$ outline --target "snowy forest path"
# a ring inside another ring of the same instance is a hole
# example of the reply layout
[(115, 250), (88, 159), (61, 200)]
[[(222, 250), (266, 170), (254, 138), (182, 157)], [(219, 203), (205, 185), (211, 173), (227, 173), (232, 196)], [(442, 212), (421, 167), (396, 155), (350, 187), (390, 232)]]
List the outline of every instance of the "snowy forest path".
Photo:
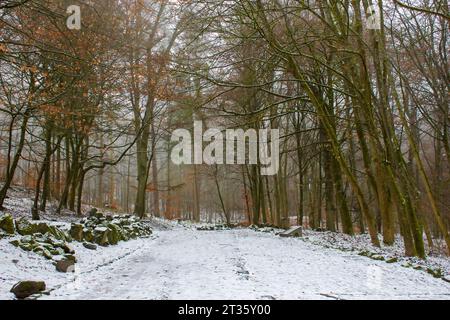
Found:
[(376, 261), (360, 256), (355, 253), (343, 252), (314, 245), (299, 239), (280, 238), (273, 235), (246, 230), (216, 231), (198, 231), (179, 227), (168, 230), (156, 231), (156, 239), (148, 239), (148, 245), (138, 247), (127, 256), (103, 267), (79, 275), (74, 283), (65, 285), (53, 291), (49, 298), (94, 299), (209, 299), (213, 297), (221, 299), (356, 299), (362, 298), (385, 299), (450, 299), (450, 284), (425, 273), (380, 261)]

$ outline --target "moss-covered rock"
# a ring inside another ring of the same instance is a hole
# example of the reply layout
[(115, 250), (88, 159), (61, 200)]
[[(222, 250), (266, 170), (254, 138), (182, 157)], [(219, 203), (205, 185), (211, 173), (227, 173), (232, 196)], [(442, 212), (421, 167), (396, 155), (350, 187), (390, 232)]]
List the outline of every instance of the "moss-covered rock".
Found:
[(83, 228), (83, 239), (88, 242), (92, 242), (94, 239), (93, 232), (91, 228)]
[(44, 242), (40, 242), (40, 245), (44, 248), (48, 250), (49, 250), (49, 251), (54, 249), (54, 246), (50, 244)]
[(64, 255), (64, 253), (65, 253), (63, 249), (58, 247), (59, 248), (55, 248), (51, 250), (50, 249), (50, 253), (55, 256)]
[(22, 241), (19, 245), (20, 248), (25, 251), (31, 251), (33, 248), (31, 244), (29, 243), (22, 243)]
[(35, 246), (32, 251), (39, 255), (40, 255), (50, 260), (53, 256), (49, 250), (41, 246)]
[(105, 227), (96, 227), (94, 230), (93, 237), (94, 235), (94, 242), (101, 246), (108, 246), (109, 244), (109, 229)]
[(125, 230), (121, 229), (121, 237), (123, 241), (129, 241), (130, 239), (129, 235), (128, 234)]
[(30, 235), (26, 235), (28, 236), (24, 236), (21, 238), (21, 242), (24, 243), (32, 243), (34, 240), (32, 236)]
[(84, 237), (83, 234), (83, 225), (81, 224), (72, 223), (70, 231), (70, 235), (75, 241), (82, 242)]
[(115, 245), (120, 241), (126, 241), (140, 237), (146, 237), (152, 234), (151, 228), (134, 216), (128, 215), (121, 216), (117, 215), (113, 216), (107, 215), (106, 216), (94, 209), (89, 212), (89, 217), (81, 219), (79, 223), (72, 223), (68, 236), (79, 242), (94, 243), (101, 246)]
[(20, 243), (20, 241), (18, 240), (12, 240), (14, 241), (10, 241), (10, 245), (11, 244), (16, 247), (19, 247)]
[(97, 249), (97, 245), (94, 244), (89, 242), (83, 242), (83, 246), (88, 249), (91, 250), (95, 250)]
[(123, 240), (122, 237), (121, 228), (115, 224), (109, 223), (108, 226), (109, 232), (108, 236), (108, 240), (111, 245), (115, 245), (116, 244), (120, 241)]
[(30, 235), (38, 233), (44, 234), (48, 232), (50, 232), (50, 227), (45, 222), (33, 223), (24, 218), (20, 218), (19, 220), (16, 220), (16, 226), (17, 232), (21, 235)]
[(51, 260), (53, 256), (49, 250), (45, 249), (44, 248), (42, 255), (43, 253), (43, 255), (46, 259)]
[(439, 269), (427, 268), (426, 272), (430, 274), (434, 277), (437, 278), (442, 278), (443, 276), (442, 270), (438, 268)]
[(56, 256), (70, 255), (71, 256), (75, 254), (75, 252), (73, 249), (66, 241), (57, 239), (52, 235), (48, 233), (44, 234), (39, 233), (35, 233), (35, 234), (23, 236), (20, 240), (11, 241), (11, 244), (22, 249), (26, 251), (31, 251), (48, 259), (52, 259)]
[(379, 261), (384, 261), (385, 259), (383, 256), (379, 255), (375, 254), (377, 255), (373, 255), (372, 254), (371, 259)]
[(67, 243), (65, 242), (59, 247), (63, 249), (66, 254), (75, 254), (75, 250)]
[(99, 223), (98, 219), (94, 217), (93, 218), (89, 218), (85, 223), (84, 225), (85, 227), (94, 229)]
[(63, 257), (64, 255), (64, 259), (72, 261), (75, 263), (77, 262), (77, 260), (75, 256), (76, 255), (70, 254), (64, 254)]
[(70, 272), (75, 272), (75, 263), (73, 260), (69, 260), (65, 258), (58, 261), (57, 260), (56, 266), (56, 270), (59, 272), (67, 273)]
[(20, 281), (14, 285), (10, 291), (11, 292), (19, 299), (23, 299), (28, 297), (34, 294), (40, 293), (46, 289), (46, 285), (45, 282), (41, 281)]
[(90, 217), (95, 217), (95, 214), (96, 216), (98, 210), (96, 208), (92, 208), (88, 211), (87, 215)]
[(53, 238), (50, 238), (51, 243), (56, 249), (56, 247), (63, 248), (63, 247), (65, 244), (65, 242), (64, 241)]
[(6, 234), (13, 235), (15, 234), (14, 220), (10, 214), (5, 214), (1, 216), (0, 217), (0, 229), (4, 231)]
[(389, 263), (389, 264), (398, 262), (398, 258), (394, 257), (387, 259), (386, 262)]
[(362, 256), (371, 257), (372, 257), (376, 255), (377, 254), (366, 250), (364, 250), (358, 253), (358, 254)]

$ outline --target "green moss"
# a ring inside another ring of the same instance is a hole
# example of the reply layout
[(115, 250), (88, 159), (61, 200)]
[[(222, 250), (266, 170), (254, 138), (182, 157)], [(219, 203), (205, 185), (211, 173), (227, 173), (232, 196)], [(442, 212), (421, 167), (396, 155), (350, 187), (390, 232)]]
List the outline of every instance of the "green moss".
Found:
[(441, 269), (437, 269), (427, 268), (427, 273), (431, 274), (433, 277), (438, 278), (442, 278), (443, 276), (442, 270)]
[(379, 255), (373, 255), (372, 254), (371, 259), (379, 261), (385, 261), (385, 258), (383, 256)]
[(0, 217), (0, 229), (4, 231), (8, 234), (11, 235), (15, 234), (14, 220), (10, 214), (5, 214), (1, 216)]
[(392, 257), (394, 258), (391, 258), (385, 261), (388, 263), (394, 263), (398, 262), (398, 259), (396, 257)]

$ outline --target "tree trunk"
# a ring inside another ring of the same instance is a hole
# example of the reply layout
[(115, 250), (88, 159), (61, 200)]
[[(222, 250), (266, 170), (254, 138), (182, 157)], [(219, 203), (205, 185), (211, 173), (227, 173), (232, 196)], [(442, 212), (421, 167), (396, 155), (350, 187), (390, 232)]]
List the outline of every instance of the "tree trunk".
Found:
[(5, 181), (2, 188), (0, 190), (0, 209), (2, 209), (5, 200), (7, 195), (7, 191), (8, 191), (12, 183), (16, 169), (20, 160), (25, 141), (26, 131), (30, 115), (30, 111), (31, 110), (27, 109), (24, 114), (21, 126), (19, 142), (17, 146), (13, 160), (11, 164), (9, 164), (9, 153), (8, 156), (8, 163), (6, 173)]

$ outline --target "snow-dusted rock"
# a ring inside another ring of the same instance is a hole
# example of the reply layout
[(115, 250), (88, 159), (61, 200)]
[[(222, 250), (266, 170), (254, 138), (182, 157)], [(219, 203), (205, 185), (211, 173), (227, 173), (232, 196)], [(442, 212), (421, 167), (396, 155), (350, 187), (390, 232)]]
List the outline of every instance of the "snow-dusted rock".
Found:
[(56, 269), (57, 271), (66, 273), (75, 271), (75, 261), (67, 259), (63, 259), (56, 262)]
[(109, 231), (108, 236), (108, 242), (112, 245), (116, 245), (121, 239), (122, 241), (121, 234), (121, 228), (115, 224), (109, 223), (108, 226)]
[(15, 239), (9, 242), (13, 246), (20, 248), (25, 251), (31, 251), (46, 258), (50, 260), (55, 256), (67, 254), (74, 254), (75, 252), (73, 248), (66, 242), (62, 240), (57, 239), (52, 235), (48, 233), (44, 234), (36, 233), (37, 234), (28, 235), (24, 236), (19, 239)]
[(87, 249), (91, 250), (95, 250), (97, 249), (97, 245), (96, 245), (92, 243), (87, 242), (83, 242), (83, 246)]
[(46, 258), (47, 259), (52, 259), (52, 255), (49, 250), (42, 246), (38, 244), (36, 244), (36, 246), (31, 250), (37, 254), (42, 256)]
[(16, 228), (18, 233), (23, 236), (29, 236), (37, 234), (43, 235), (47, 234), (51, 235), (57, 239), (67, 241), (72, 241), (69, 235), (58, 227), (45, 222), (37, 222), (39, 223), (31, 222), (25, 218), (21, 218), (15, 221)]
[(75, 254), (75, 250), (68, 244), (67, 243), (63, 243), (61, 246), (61, 247), (67, 255), (68, 254)]
[(83, 224), (73, 223), (71, 225), (70, 234), (73, 239), (80, 242), (83, 240)]
[(14, 222), (14, 221), (11, 215), (9, 214), (3, 214), (5, 215), (0, 216), (0, 229), (4, 231), (7, 234), (12, 235), (15, 233)]
[(106, 227), (100, 226), (101, 227), (96, 227), (94, 230), (94, 232), (98, 232), (102, 233), (107, 231), (108, 229)]
[(279, 234), (280, 237), (301, 237), (302, 235), (302, 227), (300, 226), (295, 226)]
[(126, 241), (140, 237), (145, 237), (151, 235), (152, 231), (150, 227), (140, 221), (135, 217), (128, 215), (116, 216), (106, 215), (106, 216), (96, 210), (92, 209), (89, 213), (89, 217), (81, 219), (78, 223), (71, 223), (70, 234), (73, 239), (79, 242), (83, 242), (95, 243), (101, 246), (105, 247), (109, 245), (116, 245), (120, 241)]
[(28, 220), (24, 218), (19, 218), (21, 219), (16, 220), (16, 227), (19, 234), (24, 236), (27, 235), (31, 235), (35, 233), (41, 233), (43, 234), (49, 231), (48, 229), (48, 225), (44, 223), (32, 223)]
[(108, 235), (109, 237), (109, 229), (105, 227), (96, 227), (94, 230), (93, 234), (94, 238), (94, 242), (101, 246), (108, 246), (109, 244)]
[(87, 215), (90, 217), (95, 217), (97, 213), (97, 209), (95, 208), (93, 208), (91, 209), (87, 212)]
[(88, 242), (92, 242), (93, 240), (93, 236), (92, 229), (86, 227), (84, 228), (83, 229), (83, 239)]
[(394, 263), (398, 262), (398, 258), (397, 257), (393, 257), (388, 259), (385, 261), (388, 263)]

